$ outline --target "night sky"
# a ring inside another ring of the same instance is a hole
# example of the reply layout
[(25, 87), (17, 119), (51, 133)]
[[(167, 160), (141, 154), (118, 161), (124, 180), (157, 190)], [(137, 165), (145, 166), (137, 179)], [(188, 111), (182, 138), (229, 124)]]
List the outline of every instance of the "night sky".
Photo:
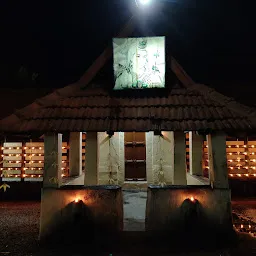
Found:
[[(30, 87), (32, 92), (37, 91), (41, 88), (48, 90), (65, 86), (79, 79), (93, 61), (104, 49), (131, 15), (134, 0), (110, 0), (38, 1), (16, 1), (16, 2), (1, 0), (0, 6), (1, 14), (1, 58), (0, 80), (1, 86), (13, 90), (19, 90)], [(254, 103), (254, 98), (256, 79), (255, 71), (256, 51), (254, 7), (247, 4), (253, 1), (205, 0), (154, 0), (161, 2), (164, 8), (156, 10), (147, 21), (147, 28), (157, 35), (166, 35), (169, 40), (172, 54), (195, 81), (209, 85), (220, 91), (249, 103)], [(38, 74), (33, 80), (33, 73)]]

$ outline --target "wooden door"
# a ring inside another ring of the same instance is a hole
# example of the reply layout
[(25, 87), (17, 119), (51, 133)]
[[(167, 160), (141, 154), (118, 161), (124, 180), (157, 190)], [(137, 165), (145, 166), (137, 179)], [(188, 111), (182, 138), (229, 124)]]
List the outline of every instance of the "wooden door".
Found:
[(143, 132), (126, 132), (124, 142), (125, 140), (125, 180), (146, 180), (146, 152), (145, 133)]

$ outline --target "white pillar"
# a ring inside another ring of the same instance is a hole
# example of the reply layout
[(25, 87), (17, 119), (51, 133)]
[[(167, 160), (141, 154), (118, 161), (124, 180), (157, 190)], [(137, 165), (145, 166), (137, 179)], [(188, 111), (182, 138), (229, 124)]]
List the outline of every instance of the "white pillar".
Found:
[(110, 137), (104, 132), (98, 132), (98, 184), (103, 185), (115, 184), (122, 185), (124, 182), (124, 134), (120, 132), (116, 132)]
[(191, 175), (195, 175), (202, 176), (203, 174), (202, 164), (203, 152), (203, 137), (200, 135), (198, 135), (194, 132), (190, 131), (189, 134), (189, 148), (190, 172)]
[(207, 135), (208, 148), (209, 166), (209, 172), (210, 184), (215, 188), (223, 188), (227, 189), (229, 188), (228, 177), (227, 160), (226, 149), (226, 136), (224, 133), (218, 132), (216, 133)]
[(52, 134), (45, 134), (44, 137), (44, 172), (43, 183), (43, 187), (60, 187), (62, 176), (61, 178), (62, 170), (61, 172), (62, 162), (62, 134), (56, 134), (50, 133)]
[(72, 132), (70, 133), (69, 146), (69, 172), (70, 176), (80, 176), (82, 173), (82, 133), (80, 132)]
[(86, 137), (86, 151), (85, 170), (85, 177), (84, 184), (87, 185), (97, 185), (98, 183), (98, 172), (97, 168), (98, 158), (97, 132), (87, 132)]
[(171, 145), (172, 146), (171, 150), (172, 154), (171, 155), (173, 170), (172, 169), (173, 179), (173, 185), (187, 185), (186, 168), (186, 152), (185, 133), (183, 132), (173, 132), (173, 137)]

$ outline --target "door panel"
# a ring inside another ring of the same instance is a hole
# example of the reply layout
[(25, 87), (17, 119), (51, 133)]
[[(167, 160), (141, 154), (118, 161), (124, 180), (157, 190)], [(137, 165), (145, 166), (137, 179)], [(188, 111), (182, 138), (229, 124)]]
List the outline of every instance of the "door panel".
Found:
[(128, 180), (146, 180), (146, 152), (145, 137), (145, 133), (127, 132), (129, 133), (125, 133), (125, 179)]

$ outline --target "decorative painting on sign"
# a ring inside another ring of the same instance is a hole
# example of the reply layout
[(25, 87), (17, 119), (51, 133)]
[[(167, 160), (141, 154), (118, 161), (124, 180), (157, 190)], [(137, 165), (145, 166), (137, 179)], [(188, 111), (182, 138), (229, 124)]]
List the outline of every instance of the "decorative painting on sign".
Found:
[(115, 83), (114, 90), (131, 89), (158, 88), (165, 88), (165, 37), (145, 37), (143, 38), (113, 38), (114, 64), (114, 75)]

